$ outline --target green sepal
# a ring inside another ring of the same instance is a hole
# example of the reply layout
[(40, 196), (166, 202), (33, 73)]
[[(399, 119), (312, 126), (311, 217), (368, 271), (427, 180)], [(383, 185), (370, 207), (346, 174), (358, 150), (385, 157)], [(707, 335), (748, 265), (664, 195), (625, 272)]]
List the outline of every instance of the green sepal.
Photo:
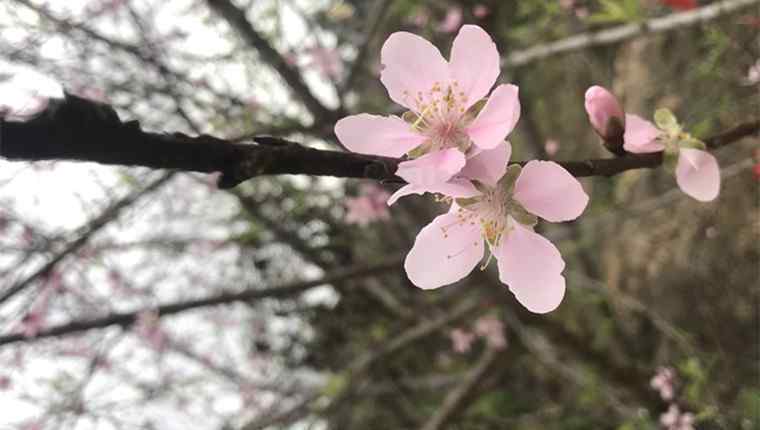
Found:
[(477, 196), (476, 197), (460, 198), (456, 198), (455, 201), (456, 202), (458, 206), (466, 208), (467, 207), (477, 203), (481, 200), (481, 197)]
[(676, 117), (669, 109), (665, 108), (660, 108), (655, 111), (654, 118), (656, 124), (660, 129), (669, 133), (670, 134), (676, 134), (680, 133), (681, 129)]
[(518, 203), (515, 201), (513, 201), (509, 209), (509, 214), (519, 223), (525, 226), (532, 227), (538, 224), (538, 220), (537, 216), (529, 212), (525, 209)]
[(508, 166), (504, 174), (497, 184), (497, 188), (510, 195), (513, 192), (516, 181), (520, 174), (522, 169), (520, 165), (514, 164)]
[(668, 172), (675, 173), (676, 168), (678, 161), (678, 151), (666, 150), (663, 154), (663, 166)]
[(422, 144), (413, 149), (407, 153), (408, 157), (412, 159), (421, 157), (421, 156), (426, 154), (428, 151), (428, 149), (425, 144)]
[(700, 140), (690, 136), (685, 139), (679, 140), (678, 144), (681, 148), (685, 148), (696, 149), (705, 151), (707, 148), (705, 143)]

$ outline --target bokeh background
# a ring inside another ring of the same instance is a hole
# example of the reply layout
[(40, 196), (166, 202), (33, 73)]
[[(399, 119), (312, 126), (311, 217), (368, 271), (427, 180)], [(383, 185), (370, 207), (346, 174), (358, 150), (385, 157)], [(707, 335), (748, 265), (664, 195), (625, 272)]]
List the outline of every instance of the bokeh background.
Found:
[[(457, 284), (434, 291), (421, 291), (407, 281), (400, 263), (421, 227), (446, 208), (425, 197), (409, 197), (388, 210), (383, 199), (395, 186), (351, 180), (289, 176), (255, 178), (231, 190), (217, 190), (214, 176), (59, 162), (0, 162), (0, 336), (24, 332), (23, 341), (0, 343), (0, 429), (615, 429), (760, 429), (758, 282), (758, 140), (755, 136), (716, 151), (724, 175), (721, 196), (712, 203), (699, 203), (681, 193), (665, 169), (631, 171), (612, 178), (588, 178), (581, 181), (592, 199), (584, 215), (573, 223), (539, 226), (563, 251), (569, 290), (558, 311), (536, 316), (522, 309), (496, 275), (493, 264)], [(759, 117), (760, 54), (758, 2), (647, 0), (472, 1), (352, 0), (81, 0), (4, 0), (0, 6), (0, 78), (22, 86), (62, 85), (67, 91), (114, 105), (124, 119), (138, 119), (145, 129), (238, 138), (268, 133), (320, 148), (336, 148), (332, 125), (350, 112), (398, 113), (379, 81), (379, 50), (389, 33), (405, 29), (431, 40), (445, 55), (461, 24), (479, 24), (491, 34), (505, 62), (500, 81), (519, 84), (523, 115), (512, 138), (515, 159), (579, 160), (608, 156), (588, 124), (582, 101), (586, 88), (596, 83), (615, 91), (627, 110), (649, 118), (657, 107), (670, 107), (691, 133), (702, 138)], [(746, 5), (701, 23), (543, 55), (526, 55), (564, 38), (738, 2)], [(38, 333), (74, 322), (84, 322), (82, 329), (38, 339)], [(323, 279), (289, 294), (268, 294), (269, 289)], [(220, 298), (213, 306), (187, 306), (188, 300)], [(180, 304), (176, 314), (158, 315), (159, 305)], [(239, 301), (235, 293), (262, 291)]]

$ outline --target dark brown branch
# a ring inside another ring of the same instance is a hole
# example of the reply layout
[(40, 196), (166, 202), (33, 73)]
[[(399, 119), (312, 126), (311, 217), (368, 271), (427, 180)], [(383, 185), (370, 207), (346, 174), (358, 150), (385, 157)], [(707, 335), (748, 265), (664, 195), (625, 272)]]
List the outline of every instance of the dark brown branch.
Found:
[[(212, 297), (181, 302), (159, 306), (153, 310), (160, 316), (171, 315), (194, 309), (238, 302), (249, 302), (269, 298), (280, 298), (293, 296), (316, 287), (355, 278), (370, 276), (396, 268), (402, 262), (402, 257), (396, 256), (371, 266), (361, 267), (338, 271), (317, 280), (302, 282), (297, 282), (274, 288), (250, 289), (239, 292), (223, 293)], [(131, 326), (136, 320), (141, 311), (115, 313), (96, 319), (76, 321), (42, 330), (34, 337), (27, 337), (22, 334), (12, 334), (0, 336), (0, 345), (51, 337), (56, 337), (114, 325), (125, 327)]]
[[(193, 137), (178, 133), (168, 134), (144, 132), (136, 121), (122, 122), (111, 106), (68, 94), (64, 100), (52, 100), (50, 107), (38, 117), (26, 122), (8, 122), (0, 124), (0, 156), (13, 160), (37, 161), (42, 160), (73, 160), (90, 161), (106, 164), (128, 165), (199, 172), (222, 172), (219, 187), (228, 188), (254, 177), (263, 175), (300, 174), (349, 178), (363, 178), (389, 182), (404, 183), (395, 173), (400, 159), (310, 148), (276, 137), (253, 137), (255, 144), (241, 144), (207, 135)], [(576, 177), (611, 176), (628, 170), (657, 167), (663, 162), (661, 153), (646, 154), (628, 154), (621, 157), (580, 161), (558, 162)], [(757, 135), (760, 128), (760, 121), (754, 120), (704, 140), (712, 150), (750, 136)]]

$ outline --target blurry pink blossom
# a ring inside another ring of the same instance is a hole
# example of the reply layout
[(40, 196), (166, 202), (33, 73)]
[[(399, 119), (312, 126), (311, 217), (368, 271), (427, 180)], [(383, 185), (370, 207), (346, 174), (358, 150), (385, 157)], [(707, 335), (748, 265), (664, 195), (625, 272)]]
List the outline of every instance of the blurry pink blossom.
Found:
[(479, 4), (478, 4), (473, 7), (473, 15), (477, 18), (482, 19), (486, 17), (490, 12), (490, 10), (487, 5)]
[(425, 9), (420, 8), (411, 18), (411, 23), (418, 27), (424, 27), (428, 23), (429, 19), (429, 15)]
[(41, 330), (45, 323), (45, 318), (47, 309), (41, 308), (35, 308), (25, 315), (20, 323), (20, 330), (23, 336), (29, 338), (36, 337)]
[(460, 353), (467, 353), (471, 348), (472, 344), (475, 339), (475, 334), (460, 328), (456, 328), (450, 332), (450, 337), (452, 344), (452, 348), (455, 352)]
[(115, 13), (118, 9), (126, 4), (129, 0), (102, 0), (89, 5), (85, 11), (86, 19), (93, 19), (105, 14)]
[(545, 142), (544, 147), (544, 149), (546, 153), (549, 157), (553, 157), (556, 155), (560, 148), (560, 144), (557, 140), (553, 139), (549, 139)]
[(11, 386), (11, 379), (9, 376), (5, 375), (0, 375), (0, 391), (8, 390)]
[(672, 400), (674, 396), (675, 385), (676, 377), (675, 370), (670, 367), (659, 367), (654, 377), (651, 379), (650, 384), (651, 388), (657, 390), (663, 400), (668, 401)]
[(623, 135), (625, 128), (625, 115), (616, 97), (603, 87), (599, 86), (592, 86), (585, 92), (585, 107), (590, 122), (597, 134), (605, 140), (618, 139)]
[(760, 60), (759, 60), (747, 70), (747, 75), (745, 81), (747, 85), (754, 85), (760, 83)]
[(382, 220), (386, 220), (390, 218), (387, 203), (390, 194), (386, 191), (378, 186), (371, 184), (367, 184), (362, 186), (358, 197), (348, 198), (346, 202), (347, 211), (346, 216), (346, 222), (350, 224), (357, 224), (363, 226), (375, 221)]
[(490, 347), (500, 350), (506, 348), (507, 344), (504, 332), (504, 326), (501, 320), (493, 315), (487, 315), (479, 318), (475, 323), (475, 327), (474, 329), (475, 333), (484, 338)]
[(660, 423), (664, 430), (694, 430), (694, 415), (688, 412), (684, 413), (681, 413), (678, 406), (674, 404), (671, 404), (667, 412), (663, 413), (660, 417)]
[(433, 289), (459, 281), (473, 270), (483, 258), (486, 243), (489, 247), (490, 257), (496, 257), (500, 280), (505, 283), (523, 306), (534, 313), (545, 313), (553, 310), (561, 303), (565, 290), (565, 279), (562, 274), (565, 264), (556, 246), (533, 230), (539, 216), (552, 223), (573, 220), (583, 212), (589, 199), (579, 182), (567, 171), (558, 164), (550, 161), (530, 161), (522, 168), (516, 165), (506, 168), (511, 146), (503, 145), (503, 155), (484, 152), (473, 161), (479, 167), (470, 174), (480, 185), (468, 195), (455, 198), (449, 212), (436, 218), (421, 230), (406, 258), (404, 267), (411, 282), (422, 289)]
[(336, 49), (330, 49), (320, 46), (315, 46), (306, 49), (305, 51), (307, 56), (309, 57), (309, 61), (306, 66), (309, 67), (315, 67), (325, 79), (337, 80), (341, 77), (343, 70), (343, 65), (341, 57)]
[(9, 121), (25, 121), (44, 111), (47, 107), (51, 98), (63, 98), (63, 91), (60, 86), (41, 75), (34, 73), (20, 72), (8, 75), (0, 74), (0, 118)]
[(477, 103), (488, 95), (500, 72), (499, 54), (490, 36), (480, 26), (464, 25), (454, 40), (449, 63), (445, 60), (438, 49), (425, 39), (407, 32), (395, 32), (386, 40), (381, 52), (382, 71), (381, 79), (391, 99), (410, 110), (401, 117), (360, 114), (340, 119), (335, 126), (335, 133), (345, 147), (357, 153), (397, 157), (407, 154), (413, 159), (399, 163), (396, 174), (409, 182), (390, 198), (389, 205), (404, 195), (434, 192), (452, 196), (464, 196), (473, 191), (472, 186), (463, 179), (453, 178), (460, 173), (478, 171), (478, 162), (471, 162), (475, 157), (491, 150), (503, 155), (505, 145), (504, 140), (514, 128), (519, 118), (520, 110), (517, 86), (504, 84), (496, 87), (481, 108)]
[(452, 7), (447, 11), (446, 15), (443, 20), (438, 26), (438, 30), (445, 33), (452, 33), (458, 30), (462, 24), (463, 18), (463, 13), (461, 7), (455, 6), (457, 7)]
[(160, 326), (160, 317), (156, 311), (142, 311), (137, 316), (134, 328), (135, 333), (145, 341), (152, 347), (157, 350), (163, 350), (166, 344), (166, 337)]

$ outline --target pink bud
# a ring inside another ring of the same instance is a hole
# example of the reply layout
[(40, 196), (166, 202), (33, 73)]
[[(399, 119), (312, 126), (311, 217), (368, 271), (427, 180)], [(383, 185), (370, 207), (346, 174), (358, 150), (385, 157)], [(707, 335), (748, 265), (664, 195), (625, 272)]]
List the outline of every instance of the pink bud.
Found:
[(625, 115), (619, 103), (613, 94), (601, 86), (592, 86), (586, 91), (585, 98), (585, 108), (588, 114), (590, 122), (597, 133), (606, 141), (613, 140), (622, 137), (625, 129)]

